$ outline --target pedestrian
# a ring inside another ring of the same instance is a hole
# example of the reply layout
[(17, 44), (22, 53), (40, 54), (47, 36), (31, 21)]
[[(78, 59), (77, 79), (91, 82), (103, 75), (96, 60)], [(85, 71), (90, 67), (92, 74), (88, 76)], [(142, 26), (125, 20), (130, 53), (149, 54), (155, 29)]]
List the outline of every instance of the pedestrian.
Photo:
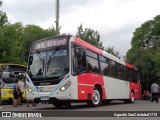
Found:
[(22, 105), (21, 102), (24, 91), (24, 87), (23, 76), (21, 74), (19, 77), (18, 85), (20, 89), (20, 92), (18, 100), (18, 105)]
[[(29, 107), (29, 104), (31, 101), (32, 105), (33, 106), (37, 106), (34, 101), (35, 100), (27, 100), (27, 97), (26, 99), (27, 107)], [(27, 89), (27, 85), (25, 80), (24, 85), (25, 90), (27, 90), (26, 87)], [(26, 78), (25, 79), (26, 81)]]
[(27, 100), (27, 107), (29, 107), (29, 104), (31, 101), (32, 105), (33, 106), (37, 106), (34, 101), (35, 100)]
[(155, 99), (157, 104), (158, 103), (159, 95), (160, 88), (158, 84), (156, 83), (158, 82), (154, 82), (151, 86), (151, 91), (152, 97), (151, 101), (152, 103)]
[(13, 107), (18, 107), (18, 106), (17, 103), (18, 105), (18, 100), (20, 92), (20, 89), (18, 85), (18, 80), (16, 78), (13, 90), (13, 97), (14, 95), (13, 103)]
[(148, 99), (147, 98), (147, 90), (144, 90), (142, 98), (144, 100)]

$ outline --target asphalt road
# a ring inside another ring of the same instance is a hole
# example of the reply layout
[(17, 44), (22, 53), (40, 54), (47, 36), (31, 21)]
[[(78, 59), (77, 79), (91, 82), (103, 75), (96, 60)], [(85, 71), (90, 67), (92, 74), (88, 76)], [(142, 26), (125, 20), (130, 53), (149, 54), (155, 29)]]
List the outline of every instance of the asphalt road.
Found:
[(142, 111), (155, 112), (155, 113), (159, 111), (160, 113), (160, 100), (159, 103), (154, 103), (156, 102), (150, 103), (152, 102), (148, 101), (137, 100), (135, 103), (131, 104), (125, 104), (121, 101), (113, 101), (112, 103), (98, 107), (92, 108), (87, 106), (87, 104), (81, 103), (82, 104), (73, 103), (71, 107), (69, 108), (65, 107), (60, 109), (55, 108), (52, 104), (37, 104), (37, 106), (32, 106), (31, 104), (28, 108), (25, 103), (21, 106), (17, 107), (13, 107), (12, 105), (3, 105), (1, 109), (0, 107), (0, 111), (16, 111), (21, 112), (25, 111), (30, 112), (30, 111), (35, 112), (39, 112), (43, 111), (47, 113), (53, 113), (58, 112), (59, 115), (54, 117), (47, 117), (37, 118), (0, 118), (0, 120), (2, 119), (5, 120), (15, 120), (19, 119), (28, 120), (32, 119), (35, 120), (53, 120), (53, 119), (54, 118), (54, 120), (60, 120), (60, 119), (65, 120), (104, 120), (126, 120), (159, 120), (160, 116), (158, 117), (107, 117), (107, 118), (103, 116), (97, 117), (82, 117), (84, 116), (78, 117), (63, 117), (63, 114), (61, 117), (61, 112), (70, 112), (70, 114), (74, 114), (74, 112), (79, 112), (81, 115), (81, 112), (88, 114), (91, 110), (93, 113), (91, 114), (93, 114), (100, 111), (104, 112), (107, 111), (106, 113), (111, 112), (117, 112), (117, 111), (121, 112), (125, 111), (138, 112)]
[(18, 107), (14, 107), (11, 105), (2, 105), (2, 108), (0, 108), (0, 111), (160, 111), (160, 100), (159, 103), (152, 102), (148, 101), (138, 100), (134, 102), (136, 103), (127, 104), (122, 101), (114, 101), (109, 104), (104, 105), (97, 107), (88, 107), (87, 104), (83, 103), (72, 103), (72, 106), (70, 108), (66, 107), (58, 109), (56, 108), (51, 104), (37, 104), (37, 106), (32, 106), (31, 103), (29, 107), (28, 108), (24, 102), (23, 105)]

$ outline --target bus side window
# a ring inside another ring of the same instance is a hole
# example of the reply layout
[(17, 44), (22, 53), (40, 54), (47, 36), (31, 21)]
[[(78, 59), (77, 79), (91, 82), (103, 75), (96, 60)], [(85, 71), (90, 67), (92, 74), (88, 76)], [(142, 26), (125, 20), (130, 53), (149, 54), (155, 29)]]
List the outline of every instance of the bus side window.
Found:
[(118, 78), (118, 72), (117, 63), (115, 61), (111, 60), (109, 60), (110, 70), (111, 77), (116, 78)]
[(131, 69), (132, 81), (132, 82), (137, 83), (138, 82), (138, 78), (137, 71), (135, 69)]
[(100, 73), (100, 69), (98, 59), (98, 55), (95, 53), (89, 50), (86, 50), (86, 56), (87, 60), (88, 70), (96, 73)]
[(109, 63), (108, 58), (101, 56), (99, 56), (100, 61), (101, 73), (104, 75), (109, 76)]
[(83, 53), (77, 55), (77, 60), (78, 58), (77, 62), (78, 60), (78, 72), (81, 72), (79, 73), (86, 71), (87, 69), (86, 70), (87, 66), (86, 68), (86, 62), (85, 51), (83, 51)]
[(94, 72), (99, 73), (99, 67), (98, 60), (88, 56), (87, 57), (88, 70)]
[(118, 64), (118, 67), (119, 71), (118, 69), (119, 75), (119, 79), (124, 80), (125, 80), (125, 73), (124, 66), (120, 64)]
[(125, 67), (125, 71), (126, 81), (131, 81), (132, 77), (130, 73), (130, 68)]

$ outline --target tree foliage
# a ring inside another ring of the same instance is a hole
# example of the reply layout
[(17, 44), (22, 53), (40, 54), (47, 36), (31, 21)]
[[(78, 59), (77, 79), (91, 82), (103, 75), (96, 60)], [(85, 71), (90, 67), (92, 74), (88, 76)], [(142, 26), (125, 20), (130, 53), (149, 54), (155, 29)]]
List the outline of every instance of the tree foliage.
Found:
[(76, 36), (89, 43), (103, 50), (104, 48), (100, 39), (100, 35), (99, 32), (94, 30), (90, 28), (87, 28), (83, 29), (82, 24), (78, 27), (78, 28)]
[(131, 48), (127, 53), (126, 59), (128, 62), (133, 64), (139, 68), (141, 79), (142, 77), (142, 82), (145, 87), (143, 88), (148, 89), (150, 88), (150, 84), (154, 81), (152, 80), (159, 80), (160, 76), (160, 37), (160, 15), (158, 15), (152, 20), (147, 21), (140, 26), (142, 27), (137, 28), (133, 34), (134, 35), (131, 42), (132, 47)]
[(2, 1), (0, 1), (0, 7), (2, 5)]
[(76, 36), (89, 43), (103, 50), (104, 50), (109, 53), (115, 56), (120, 58), (119, 52), (115, 51), (114, 48), (115, 47), (107, 47), (105, 48), (102, 44), (101, 40), (100, 39), (100, 33), (97, 31), (90, 28), (87, 28), (83, 29), (82, 23), (78, 28)]
[[(0, 58), (4, 57), (1, 55), (3, 54), (7, 54), (5, 53), (1, 53), (4, 51), (4, 47), (6, 43), (5, 44), (4, 37), (5, 29), (7, 28), (5, 28), (8, 24), (8, 19), (6, 13), (0, 10)], [(0, 7), (2, 5), (2, 1), (0, 1)]]
[(4, 34), (2, 36), (3, 39), (0, 40), (1, 42), (1, 46), (2, 52), (1, 50), (0, 57), (1, 57), (0, 62), (5, 63), (26, 63), (28, 59), (29, 51), (31, 44), (34, 41), (43, 38), (53, 36), (55, 35), (55, 31), (54, 28), (50, 28), (45, 30), (38, 26), (32, 25), (23, 26), (22, 23), (18, 22), (19, 23), (11, 24), (7, 25), (4, 30)]
[(120, 57), (119, 52), (114, 50), (114, 47), (107, 47), (106, 46), (105, 51), (119, 58), (121, 58), (121, 55)]
[(41, 27), (34, 25), (29, 25), (25, 26), (23, 34), (23, 44), (24, 50), (23, 55), (22, 55), (26, 62), (28, 58), (29, 49), (32, 42), (39, 39), (47, 37), (54, 36), (56, 35), (56, 32), (54, 28), (44, 29), (41, 28)]

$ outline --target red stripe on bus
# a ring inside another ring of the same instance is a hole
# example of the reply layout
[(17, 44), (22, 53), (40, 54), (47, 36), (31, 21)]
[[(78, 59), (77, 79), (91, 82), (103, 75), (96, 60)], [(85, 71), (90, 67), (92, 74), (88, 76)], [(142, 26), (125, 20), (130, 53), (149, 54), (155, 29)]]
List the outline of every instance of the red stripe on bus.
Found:
[[(131, 82), (129, 83), (130, 89), (130, 93), (133, 89), (134, 93), (135, 100), (136, 99), (140, 99), (141, 97), (141, 88), (140, 84), (135, 83)], [(131, 97), (130, 95), (129, 98)]]
[(102, 55), (102, 50), (101, 50), (94, 46), (80, 39), (81, 38), (74, 37), (75, 43), (76, 43), (84, 47), (86, 47), (86, 48), (99, 54)]
[(78, 80), (78, 100), (88, 100), (88, 96), (89, 94), (91, 95), (91, 99), (93, 99), (93, 92), (95, 85), (100, 85), (102, 90), (102, 99), (106, 99), (105, 87), (104, 89), (103, 85), (104, 87), (104, 83), (103, 76), (101, 75), (96, 74), (92, 73), (85, 73), (77, 76)]
[(136, 67), (132, 65), (125, 62), (126, 66), (126, 67), (131, 68), (136, 68)]

